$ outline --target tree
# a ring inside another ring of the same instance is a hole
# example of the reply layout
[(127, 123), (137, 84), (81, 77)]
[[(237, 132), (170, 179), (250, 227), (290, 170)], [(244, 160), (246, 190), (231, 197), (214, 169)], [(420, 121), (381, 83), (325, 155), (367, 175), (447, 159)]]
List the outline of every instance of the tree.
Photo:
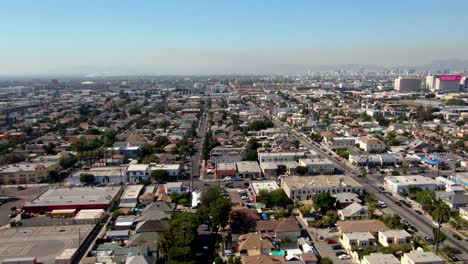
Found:
[(420, 190), (415, 194), (416, 200), (421, 206), (423, 211), (427, 212), (431, 212), (434, 208), (435, 200), (435, 192), (430, 190)]
[(164, 182), (169, 180), (169, 173), (165, 170), (158, 169), (151, 172), (151, 177), (156, 181), (160, 182)]
[(317, 194), (312, 197), (314, 209), (324, 212), (330, 209), (333, 209), (335, 205), (336, 199), (337, 198), (332, 197), (330, 193), (328, 192), (322, 192), (318, 194)]
[(89, 185), (95, 182), (95, 176), (92, 174), (87, 173), (84, 173), (80, 174), (80, 182), (84, 183), (85, 184)]
[(349, 152), (345, 149), (340, 149), (338, 150), (337, 151), (337, 155), (344, 159), (349, 159)]
[(282, 189), (280, 189), (272, 191), (268, 191), (264, 189), (261, 189), (259, 193), (259, 198), (260, 202), (265, 204), (265, 206), (270, 208), (274, 206), (278, 206), (283, 207), (290, 203), (288, 198)]
[(297, 174), (302, 176), (307, 174), (308, 172), (308, 171), (307, 167), (302, 166), (298, 166), (297, 168), (296, 166), (296, 172)]
[(52, 170), (48, 172), (48, 181), (51, 182), (51, 183), (60, 181), (60, 175), (57, 171), (53, 170)]
[(436, 241), (436, 254), (438, 254), (439, 244), (442, 237), (441, 231), (440, 231), (442, 224), (448, 222), (450, 218), (450, 213), (451, 211), (449, 206), (443, 201), (439, 199), (435, 201), (435, 205), (433, 210), (431, 214), (434, 221), (438, 224), (436, 229), (437, 235), (438, 240), (434, 240)]
[(231, 210), (232, 205), (230, 199), (228, 198), (221, 197), (216, 200), (216, 202), (211, 204), (210, 209), (210, 215), (212, 220), (213, 226), (214, 226), (216, 231), (217, 230), (219, 226), (220, 227), (224, 228), (227, 224), (229, 219), (229, 214)]
[(60, 166), (65, 169), (69, 168), (75, 165), (77, 161), (77, 158), (75, 156), (72, 156), (68, 157), (63, 157), (60, 161)]
[(381, 219), (384, 223), (385, 225), (391, 229), (404, 229), (405, 225), (401, 222), (401, 220), (400, 216), (395, 214), (396, 215), (389, 215)]
[(256, 150), (247, 150), (244, 155), (243, 160), (248, 161), (257, 161), (258, 157), (258, 154)]
[(378, 203), (377, 200), (374, 195), (369, 195), (365, 198), (365, 202), (368, 207), (369, 215), (369, 219), (372, 219), (373, 215), (373, 214), (377, 208)]
[(363, 178), (367, 177), (367, 170), (365, 168), (361, 168), (360, 171), (359, 175), (357, 176)]

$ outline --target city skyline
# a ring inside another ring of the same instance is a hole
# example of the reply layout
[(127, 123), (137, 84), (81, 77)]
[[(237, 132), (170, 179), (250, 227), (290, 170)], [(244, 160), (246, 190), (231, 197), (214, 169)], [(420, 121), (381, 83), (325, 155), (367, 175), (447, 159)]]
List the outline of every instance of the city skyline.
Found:
[(409, 3), (401, 1), (383, 2), (361, 1), (357, 4), (344, 1), (335, 1), (324, 3), (312, 3), (300, 1), (293, 4), (279, 1), (255, 3), (244, 2), (228, 3), (211, 1), (197, 2), (156, 3), (144, 1), (137, 3), (117, 3), (108, 1), (76, 3), (69, 1), (17, 1), (3, 4), (0, 14), (0, 28), (6, 38), (0, 44), (0, 76), (52, 75), (140, 75), (189, 74), (243, 74), (288, 73), (335, 65), (363, 64), (392, 67), (402, 65), (410, 66), (427, 65), (436, 60), (458, 59), (463, 65), (468, 64), (468, 37), (462, 25), (467, 24), (468, 19), (464, 14), (468, 3), (461, 1), (451, 1), (442, 5), (436, 1), (413, 1)]

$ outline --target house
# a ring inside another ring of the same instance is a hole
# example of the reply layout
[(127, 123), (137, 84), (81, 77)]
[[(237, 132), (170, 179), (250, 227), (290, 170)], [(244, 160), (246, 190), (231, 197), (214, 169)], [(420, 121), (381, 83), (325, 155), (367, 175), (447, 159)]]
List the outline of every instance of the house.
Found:
[(136, 225), (135, 232), (137, 233), (152, 232), (156, 232), (161, 233), (169, 229), (169, 223), (168, 221), (158, 220), (147, 220), (149, 221), (144, 221), (140, 222)]
[(346, 208), (347, 206), (352, 204), (356, 202), (357, 203), (362, 203), (362, 202), (361, 198), (360, 200), (358, 194), (349, 192), (340, 192), (342, 193), (333, 194), (332, 196), (335, 198), (339, 208)]
[(160, 201), (157, 201), (145, 207), (142, 211), (140, 216), (138, 216), (136, 221), (142, 221), (157, 220), (170, 219), (175, 210), (177, 204), (173, 203), (169, 203)]
[(404, 254), (402, 258), (401, 259), (401, 264), (442, 264), (444, 263), (443, 259), (442, 259), (434, 253), (432, 252), (426, 252), (418, 250), (414, 250), (412, 251)]
[(379, 231), (378, 236), (379, 243), (383, 246), (386, 247), (393, 245), (406, 245), (411, 244), (411, 239), (412, 237), (407, 231), (403, 230), (386, 230), (384, 231)]
[(127, 177), (129, 182), (138, 182), (144, 180), (148, 180), (150, 177), (150, 173), (149, 164), (130, 164), (126, 170), (126, 175)]
[(368, 232), (375, 236), (377, 235), (379, 231), (384, 231), (389, 229), (382, 221), (378, 220), (357, 220), (353, 221), (338, 221), (336, 225), (341, 234), (345, 233), (362, 232)]
[(169, 195), (173, 193), (181, 193), (182, 191), (182, 182), (169, 182), (164, 185), (165, 189), (167, 195)]
[(377, 253), (372, 253), (369, 255), (364, 256), (362, 260), (361, 259), (361, 264), (400, 264), (401, 262), (392, 254), (384, 254), (379, 252)]
[(360, 204), (356, 202), (354, 202), (348, 206), (343, 209), (339, 210), (338, 211), (338, 215), (341, 221), (342, 220), (355, 220), (365, 218), (367, 218), (369, 214), (369, 211), (367, 206), (363, 206)]
[(159, 164), (151, 163), (150, 166), (150, 170), (151, 172), (157, 170), (162, 170), (166, 171), (171, 178), (177, 178), (179, 175), (181, 171), (181, 165), (179, 164), (173, 163), (175, 164)]
[(385, 150), (387, 145), (378, 139), (373, 137), (364, 136), (366, 137), (360, 137), (356, 140), (356, 144), (358, 144), (360, 149), (361, 149), (368, 152), (381, 152)]
[(259, 152), (258, 155), (258, 159), (261, 165), (264, 162), (273, 162), (282, 161), (280, 162), (289, 161), (293, 161), (298, 158), (301, 157), (305, 156), (305, 152)]
[(242, 255), (253, 256), (264, 255), (268, 255), (275, 247), (269, 238), (261, 234), (255, 233), (249, 233), (244, 235), (240, 235), (238, 239), (238, 252)]
[(345, 149), (354, 147), (356, 143), (357, 137), (335, 137), (327, 138), (329, 137), (325, 138), (324, 137), (323, 141), (326, 145), (333, 149)]
[(144, 186), (142, 185), (128, 185), (121, 197), (119, 207), (122, 208), (131, 208), (135, 207), (138, 203), (138, 198)]
[(298, 223), (296, 219), (292, 218), (283, 218), (275, 220), (269, 220), (261, 221), (257, 222), (256, 229), (258, 233), (262, 234), (267, 235), (276, 239), (281, 240), (286, 238), (286, 237), (292, 241), (297, 241), (297, 238), (301, 236), (301, 228)]
[(350, 251), (352, 251), (358, 248), (365, 248), (375, 246), (377, 245), (375, 237), (370, 233), (368, 232), (351, 232), (347, 233), (343, 233), (340, 239), (342, 244), (344, 248)]
[(468, 206), (468, 197), (465, 193), (455, 192), (446, 192), (442, 191), (440, 192), (436, 192), (436, 197), (437, 199), (441, 199), (443, 201), (450, 207), (452, 211), (455, 211), (461, 208)]

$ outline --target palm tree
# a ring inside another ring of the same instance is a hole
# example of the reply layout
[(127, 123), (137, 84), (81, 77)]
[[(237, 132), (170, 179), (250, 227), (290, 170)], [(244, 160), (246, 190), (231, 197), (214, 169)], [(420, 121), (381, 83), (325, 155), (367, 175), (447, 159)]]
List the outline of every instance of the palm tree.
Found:
[(443, 201), (439, 199), (435, 202), (435, 204), (434, 209), (431, 214), (433, 219), (437, 224), (437, 232), (433, 233), (435, 234), (434, 240), (435, 238), (436, 246), (436, 254), (438, 254), (439, 244), (443, 239), (442, 238), (443, 236), (440, 231), (442, 224), (448, 222), (450, 218), (450, 215), (451, 211), (448, 205)]

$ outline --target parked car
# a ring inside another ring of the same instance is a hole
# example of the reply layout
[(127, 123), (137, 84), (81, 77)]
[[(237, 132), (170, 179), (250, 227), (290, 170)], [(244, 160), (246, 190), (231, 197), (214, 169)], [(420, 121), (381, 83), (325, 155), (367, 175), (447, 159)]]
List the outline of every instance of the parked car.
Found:
[(343, 260), (352, 258), (350, 256), (346, 254), (343, 254), (339, 256), (339, 259)]
[(346, 252), (340, 251), (339, 251), (334, 254), (338, 257), (341, 255), (346, 254)]
[(455, 233), (452, 235), (455, 239), (460, 240), (462, 240), (462, 237), (459, 235)]
[(460, 261), (461, 260), (457, 255), (453, 254), (449, 255), (449, 258), (453, 261)]
[(425, 239), (429, 244), (434, 245), (435, 243), (435, 242), (432, 238), (428, 237), (425, 237)]
[(344, 248), (339, 244), (334, 244), (336, 245), (332, 245), (331, 248), (334, 250), (340, 250)]
[(336, 227), (329, 227), (328, 230), (328, 232), (334, 232), (338, 231)]
[(420, 210), (415, 210), (416, 213), (420, 215), (424, 215), (423, 214)]
[(325, 239), (325, 243), (328, 244), (336, 244), (337, 242), (335, 240), (331, 239)]
[(17, 185), (17, 190), (26, 190), (26, 187), (21, 185), (19, 185), (18, 187)]

